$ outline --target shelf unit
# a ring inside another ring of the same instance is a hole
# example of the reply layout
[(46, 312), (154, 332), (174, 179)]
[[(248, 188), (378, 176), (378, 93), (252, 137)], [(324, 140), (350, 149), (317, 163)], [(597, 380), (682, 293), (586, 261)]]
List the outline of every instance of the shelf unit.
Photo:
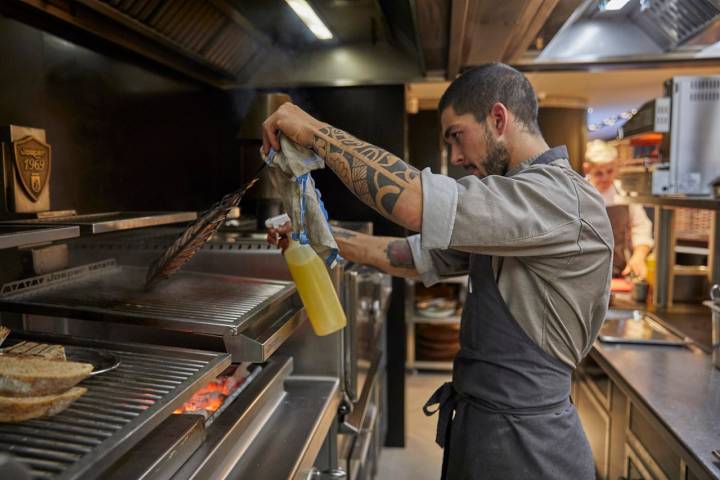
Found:
[[(710, 285), (720, 283), (720, 231), (718, 227), (720, 223), (720, 199), (680, 197), (631, 196), (622, 198), (619, 203), (626, 204), (638, 204), (655, 207), (654, 222), (654, 228), (656, 264), (656, 280), (655, 295), (653, 301), (656, 309), (672, 308), (675, 277), (691, 275), (707, 276)], [(680, 208), (688, 208), (712, 210), (712, 220), (708, 239), (708, 264), (704, 266), (683, 266), (675, 264), (676, 233), (674, 228), (675, 222), (675, 210)]]
[[(441, 318), (427, 317), (419, 315), (415, 312), (415, 281), (411, 280), (406, 280), (405, 310), (406, 326), (406, 349), (407, 353), (406, 364), (406, 368), (412, 370), (416, 370), (420, 369), (427, 370), (451, 371), (453, 367), (453, 361), (416, 360), (416, 324), (445, 325), (456, 325), (460, 323), (461, 315), (455, 315)], [(452, 283), (461, 285), (461, 290), (466, 289), (467, 281), (467, 276), (460, 276), (443, 279), (440, 283)]]

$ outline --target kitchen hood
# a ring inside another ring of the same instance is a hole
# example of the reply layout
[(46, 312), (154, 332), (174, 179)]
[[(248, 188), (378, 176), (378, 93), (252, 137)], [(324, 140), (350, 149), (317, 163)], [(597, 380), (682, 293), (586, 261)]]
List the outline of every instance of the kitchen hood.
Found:
[[(716, 23), (720, 18), (720, 0), (630, 0), (618, 9), (611, 9), (610, 2), (599, 0), (587, 0), (580, 5), (542, 52), (535, 58), (535, 63), (563, 62), (588, 62), (625, 57), (650, 57), (681, 53), (687, 55), (694, 55), (705, 47), (720, 39)], [(615, 1), (615, 5), (623, 3)]]

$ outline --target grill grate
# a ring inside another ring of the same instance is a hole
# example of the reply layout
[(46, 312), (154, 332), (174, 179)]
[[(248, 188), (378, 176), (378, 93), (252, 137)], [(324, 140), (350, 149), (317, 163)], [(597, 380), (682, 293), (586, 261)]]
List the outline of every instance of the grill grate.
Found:
[(100, 273), (96, 271), (89, 276), (34, 288), (30, 291), (3, 287), (5, 291), (15, 292), (0, 297), (0, 305), (7, 309), (24, 312), (94, 319), (111, 319), (150, 326), (158, 326), (181, 331), (220, 335), (237, 335), (249, 320), (269, 309), (277, 302), (284, 300), (296, 291), (291, 282), (265, 280), (181, 271), (149, 292), (143, 289), (146, 272), (144, 268), (123, 266)]
[[(30, 468), (34, 477), (40, 479), (100, 478), (103, 471), (189, 398), (192, 393), (227, 367), (230, 361), (228, 355), (167, 348), (115, 344), (113, 348), (105, 348), (122, 362), (117, 369), (91, 377), (80, 383), (89, 390), (62, 413), (49, 418), (29, 420), (18, 424), (0, 423), (0, 452), (6, 452)], [(43, 342), (54, 342), (43, 335)]]

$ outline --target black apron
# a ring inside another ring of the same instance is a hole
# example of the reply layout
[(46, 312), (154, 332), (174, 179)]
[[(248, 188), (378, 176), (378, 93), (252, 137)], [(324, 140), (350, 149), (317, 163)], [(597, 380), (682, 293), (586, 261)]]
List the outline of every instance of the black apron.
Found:
[[(513, 480), (517, 479), (590, 480), (596, 478), (592, 454), (575, 409), (569, 400), (572, 368), (542, 350), (524, 331), (512, 316), (500, 293), (492, 266), (492, 257), (474, 254), (470, 256), (468, 294), (461, 321), (460, 340), (461, 349), (454, 361), (453, 382), (445, 384), (436, 391), (423, 408), (427, 416), (439, 411), (436, 441), (444, 450), (442, 478), (453, 480)], [(544, 153), (534, 163), (548, 163), (557, 158), (567, 158), (566, 150), (557, 148)]]
[(631, 249), (631, 242), (629, 206), (625, 205), (613, 205), (606, 208), (611, 225), (614, 239), (613, 258), (613, 277), (620, 277), (627, 263), (626, 252)]

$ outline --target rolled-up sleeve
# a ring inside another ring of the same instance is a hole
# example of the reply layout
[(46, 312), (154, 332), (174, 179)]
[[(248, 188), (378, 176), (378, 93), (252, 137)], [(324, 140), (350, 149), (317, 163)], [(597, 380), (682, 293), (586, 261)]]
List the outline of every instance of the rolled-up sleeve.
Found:
[(467, 274), (469, 266), (469, 253), (453, 250), (446, 250), (426, 249), (421, 244), (421, 235), (417, 234), (407, 238), (412, 254), (415, 267), (418, 272), (423, 283), (427, 286), (433, 285), (444, 278)]
[(519, 174), (509, 177), (493, 175), (481, 179), (471, 175), (458, 180), (441, 175), (436, 175), (426, 168), (421, 174), (423, 193), (423, 211), (420, 252), (436, 249), (445, 250), (449, 249), (472, 253), (520, 256), (569, 254), (578, 252), (577, 237), (581, 227), (579, 205), (573, 180), (559, 167), (528, 167)]
[(651, 248), (655, 245), (652, 236), (652, 223), (641, 205), (635, 204), (629, 205), (629, 212), (631, 227), (631, 235), (632, 247), (635, 248), (641, 245), (645, 245)]

